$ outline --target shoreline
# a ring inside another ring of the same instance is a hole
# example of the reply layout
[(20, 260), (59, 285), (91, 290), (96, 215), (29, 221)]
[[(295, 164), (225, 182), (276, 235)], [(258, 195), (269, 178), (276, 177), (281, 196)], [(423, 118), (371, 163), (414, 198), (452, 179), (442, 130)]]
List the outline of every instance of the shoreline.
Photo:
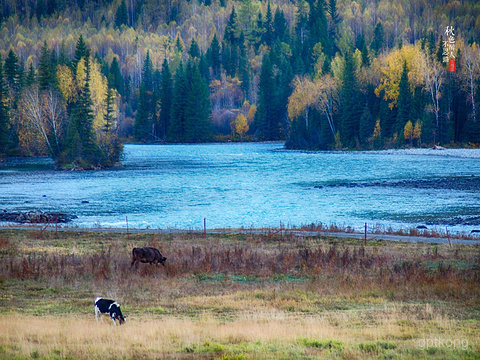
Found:
[[(54, 232), (52, 231), (86, 233), (113, 233), (138, 234), (177, 234), (222, 235), (241, 234), (248, 235), (265, 236), (265, 240), (276, 234), (281, 236), (292, 235), (296, 237), (329, 237), (345, 239), (365, 240), (365, 233), (349, 231), (329, 230), (325, 229), (319, 230), (314, 230), (275, 228), (261, 228), (243, 229), (245, 228), (211, 229), (202, 230), (196, 229), (143, 229), (135, 228), (79, 227), (57, 226), (53, 224), (42, 225), (36, 224), (12, 225), (6, 225), (0, 224), (0, 231), (7, 230), (22, 230), (39, 231), (39, 235), (45, 231)], [(470, 238), (459, 237), (454, 235), (448, 236), (444, 236), (440, 234), (431, 234), (424, 232), (419, 232), (415, 234), (403, 234), (383, 232), (384, 233), (367, 232), (366, 237), (366, 241), (386, 241), (399, 242), (444, 244), (445, 245), (453, 244), (466, 245), (480, 245), (480, 235), (470, 235)]]

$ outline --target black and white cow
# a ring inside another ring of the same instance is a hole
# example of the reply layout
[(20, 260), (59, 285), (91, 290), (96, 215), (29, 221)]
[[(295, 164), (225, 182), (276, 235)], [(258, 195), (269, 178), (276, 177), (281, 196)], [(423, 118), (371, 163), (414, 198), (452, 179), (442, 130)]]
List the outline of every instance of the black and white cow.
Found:
[(116, 319), (121, 326), (126, 320), (122, 313), (120, 308), (120, 304), (113, 300), (105, 299), (101, 297), (97, 297), (95, 300), (95, 318), (98, 323), (98, 316), (104, 314), (109, 314), (113, 321), (114, 325), (116, 325)]

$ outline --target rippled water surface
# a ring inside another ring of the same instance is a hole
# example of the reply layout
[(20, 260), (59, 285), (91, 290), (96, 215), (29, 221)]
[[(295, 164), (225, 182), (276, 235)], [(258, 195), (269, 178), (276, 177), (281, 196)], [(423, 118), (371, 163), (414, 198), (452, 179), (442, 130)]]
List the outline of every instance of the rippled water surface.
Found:
[[(471, 178), (480, 177), (480, 150), (421, 150), (377, 152), (299, 152), (285, 151), (281, 143), (253, 144), (161, 145), (126, 145), (123, 166), (111, 170), (76, 172), (55, 171), (49, 159), (10, 159), (0, 167), (0, 209), (12, 210), (42, 210), (59, 211), (77, 215), (73, 225), (83, 226), (126, 227), (126, 216), (131, 227), (200, 229), (207, 218), (207, 228), (280, 226), (280, 222), (288, 226), (322, 222), (344, 224), (359, 227), (365, 223), (397, 226), (411, 226), (455, 217), (466, 218), (480, 216), (480, 190), (459, 188), (447, 189), (428, 185), (439, 179)], [(380, 186), (384, 180), (390, 186)]]

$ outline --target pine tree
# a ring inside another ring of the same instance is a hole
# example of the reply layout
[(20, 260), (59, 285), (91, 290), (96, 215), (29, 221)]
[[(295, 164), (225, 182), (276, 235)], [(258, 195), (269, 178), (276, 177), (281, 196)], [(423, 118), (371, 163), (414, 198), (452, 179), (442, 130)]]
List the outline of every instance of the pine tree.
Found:
[(3, 64), (4, 63), (0, 55), (0, 156), (5, 154), (8, 152), (10, 145), (9, 139), (10, 127), (10, 121), (8, 101), (7, 102), (8, 96), (6, 84), (4, 77)]
[(188, 84), (182, 62), (181, 62), (178, 67), (175, 74), (174, 87), (173, 91), (171, 120), (168, 132), (168, 138), (172, 141), (184, 141), (186, 133), (185, 115), (186, 101), (186, 96), (188, 89)]
[(403, 69), (399, 85), (399, 94), (397, 102), (398, 109), (397, 114), (395, 130), (400, 139), (400, 136), (403, 132), (405, 126), (410, 119), (410, 113), (412, 105), (412, 98), (409, 85), (408, 78), (408, 70), (407, 65), (405, 60), (403, 67)]
[(429, 55), (433, 56), (435, 52), (436, 48), (435, 41), (434, 33), (431, 31), (430, 30), (427, 39), (427, 48)]
[(85, 53), (85, 70), (86, 74), (85, 83), (80, 92), (77, 102), (74, 106), (70, 118), (67, 134), (67, 157), (68, 161), (82, 168), (89, 168), (101, 166), (101, 153), (97, 143), (93, 127), (93, 122), (94, 118), (93, 111), (93, 102), (91, 98), (90, 83), (90, 51), (87, 49)]
[(366, 144), (367, 141), (372, 135), (375, 124), (375, 122), (368, 105), (368, 102), (365, 102), (364, 110), (360, 119), (359, 132), (359, 139), (361, 143), (362, 144)]
[(286, 34), (287, 31), (288, 33), (288, 28), (283, 11), (282, 12), (278, 6), (275, 12), (273, 23), (275, 39), (283, 40)]
[(106, 100), (106, 110), (104, 115), (104, 119), (105, 123), (104, 130), (106, 132), (110, 132), (114, 130), (113, 125), (115, 118), (114, 106), (115, 102), (115, 93), (113, 89), (109, 87), (107, 91), (106, 97), (105, 102)]
[(379, 95), (380, 102), (379, 104), (379, 108), (377, 116), (381, 119), (382, 138), (387, 139), (392, 137), (395, 130), (396, 114), (394, 110), (390, 109), (388, 101), (384, 97), (385, 94), (383, 90)]
[(299, 0), (297, 3), (296, 21), (296, 25), (295, 29), (296, 37), (298, 40), (298, 44), (303, 44), (306, 39), (307, 35), (307, 29), (308, 13), (307, 2), (303, 0)]
[(65, 40), (62, 40), (58, 60), (58, 65), (66, 65), (70, 62), (68, 57), (66, 47)]
[(330, 0), (328, 4), (328, 13), (329, 13), (333, 23), (336, 26), (339, 22), (340, 21), (337, 10), (337, 4), (336, 0)]
[(17, 56), (11, 48), (5, 60), (5, 78), (8, 86), (13, 93), (18, 92), (20, 85), (19, 64), (19, 60)]
[(287, 59), (282, 59), (276, 79), (276, 94), (274, 103), (276, 112), (275, 118), (276, 118), (279, 125), (272, 127), (276, 132), (272, 135), (276, 139), (283, 138), (282, 133), (287, 134), (289, 122), (287, 108), (288, 100), (293, 90), (291, 85), (294, 77), (293, 70), (290, 63)]
[(175, 45), (176, 49), (179, 53), (183, 53), (183, 47), (182, 43), (180, 39), (180, 35), (178, 34), (176, 38), (176, 42)]
[(220, 54), (221, 54), (220, 44), (219, 42), (216, 34), (214, 34), (208, 53), (208, 58), (212, 72), (213, 78), (217, 78), (220, 76), (221, 58)]
[(232, 6), (232, 11), (230, 15), (229, 19), (225, 28), (223, 40), (227, 43), (231, 44), (232, 45), (236, 43), (236, 37), (237, 17), (234, 6)]
[(121, 3), (118, 8), (115, 17), (115, 23), (116, 27), (120, 28), (123, 25), (128, 25), (128, 13), (125, 1), (126, 0), (122, 0)]
[(262, 13), (263, 12), (259, 11), (257, 17), (256, 22), (256, 26), (252, 32), (250, 42), (254, 44), (257, 49), (258, 49), (259, 45), (262, 43), (265, 31)]
[(152, 122), (150, 110), (150, 96), (147, 91), (145, 82), (142, 81), (139, 92), (139, 102), (135, 118), (134, 131), (134, 135), (136, 139), (146, 141), (150, 140)]
[(172, 108), (173, 88), (172, 74), (171, 74), (168, 63), (166, 59), (164, 59), (161, 72), (161, 74), (160, 105), (161, 103), (159, 120), (160, 136), (161, 138), (165, 139), (167, 135), (167, 131), (170, 125), (170, 120)]
[(78, 64), (78, 63), (81, 59), (86, 57), (88, 49), (83, 37), (83, 35), (80, 35), (76, 45), (76, 49), (75, 51), (73, 63), (74, 68), (75, 70)]
[(278, 125), (276, 125), (276, 120), (275, 116), (276, 114), (274, 102), (272, 100), (272, 96), (275, 92), (275, 84), (273, 72), (273, 65), (270, 59), (269, 52), (263, 56), (260, 78), (259, 80), (258, 101), (258, 105), (255, 118), (256, 132), (258, 133), (258, 137), (263, 140), (276, 140), (273, 135), (278, 132)]
[(329, 36), (328, 27), (328, 23), (325, 12), (323, 0), (311, 1), (309, 1), (311, 8), (308, 20), (308, 30), (309, 36), (307, 45), (308, 49), (308, 54), (309, 63), (307, 64), (310, 70), (313, 64), (313, 59), (312, 55), (314, 46), (318, 43), (321, 43), (323, 50), (327, 57), (333, 56), (333, 39)]
[(347, 51), (344, 57), (345, 59), (345, 65), (343, 77), (343, 82), (341, 92), (341, 135), (343, 144), (349, 147), (354, 147), (359, 136), (359, 128), (361, 109), (359, 105), (358, 97), (357, 93), (358, 89), (353, 60), (353, 55), (351, 51)]
[(109, 69), (109, 73), (107, 79), (108, 79), (109, 87), (116, 89), (119, 93), (119, 94), (123, 96), (124, 94), (124, 84), (123, 77), (121, 73), (118, 61), (116, 57), (114, 57), (111, 64)]
[(142, 70), (142, 82), (144, 83), (146, 91), (152, 93), (153, 91), (153, 64), (151, 59), (149, 50), (147, 50), (147, 52), (146, 56)]
[[(332, 38), (332, 50), (329, 55), (333, 56), (338, 50), (336, 43), (338, 38), (339, 29), (338, 29), (340, 21), (337, 8), (337, 0), (329, 0), (327, 7), (327, 11), (330, 16), (330, 20), (328, 23), (328, 33), (331, 40)], [(363, 47), (356, 47), (361, 50)], [(362, 35), (361, 34), (363, 40), (363, 33)]]
[(208, 140), (211, 132), (210, 127), (210, 94), (208, 86), (202, 77), (198, 68), (198, 65), (192, 63), (187, 65), (187, 72), (186, 77), (188, 81), (185, 105), (185, 140), (189, 142), (199, 142)]
[(192, 59), (201, 57), (200, 56), (200, 51), (197, 43), (196, 42), (194, 36), (191, 41), (189, 52), (189, 54)]
[(382, 48), (384, 39), (384, 33), (383, 26), (381, 22), (378, 22), (374, 30), (374, 37), (371, 44), (371, 49), (376, 53), (374, 54), (378, 54), (379, 50)]
[(444, 55), (443, 54), (444, 50), (443, 45), (443, 38), (441, 34), (439, 41), (438, 47), (436, 55), (437, 61), (441, 64), (443, 63), (443, 59)]
[(238, 77), (241, 82), (241, 87), (245, 97), (249, 93), (250, 83), (249, 65), (246, 53), (245, 47), (242, 44), (240, 47), (240, 52), (238, 68)]
[(368, 49), (366, 43), (364, 42), (361, 50), (362, 60), (362, 66), (369, 67), (370, 65), (370, 61)]
[(273, 17), (271, 9), (270, 1), (268, 1), (267, 6), (267, 10), (264, 23), (263, 22), (264, 30), (264, 35), (263, 40), (268, 46), (272, 46), (274, 42), (274, 34), (273, 21)]
[(86, 75), (85, 84), (80, 94), (79, 101), (77, 105), (78, 116), (80, 127), (79, 126), (80, 140), (81, 138), (84, 157), (89, 163), (95, 166), (99, 165), (98, 162), (98, 149), (93, 128), (93, 122), (94, 118), (93, 109), (93, 102), (91, 97), (90, 82), (90, 52), (87, 50), (85, 57), (85, 67)]
[(55, 84), (55, 78), (54, 67), (52, 63), (51, 55), (46, 41), (45, 41), (41, 51), (38, 68), (38, 78), (39, 86), (42, 91), (47, 89)]
[(152, 129), (153, 119), (155, 111), (155, 106), (153, 97), (154, 89), (154, 77), (153, 64), (151, 59), (149, 50), (148, 49), (142, 70), (142, 79), (139, 91), (139, 101), (136, 115), (135, 117), (134, 134), (137, 139), (145, 141), (150, 140), (150, 137), (155, 135)]
[(206, 54), (201, 53), (200, 55), (199, 64), (199, 69), (203, 77), (207, 83), (208, 85), (210, 82), (210, 71), (208, 62)]
[(32, 86), (36, 81), (35, 70), (33, 66), (33, 62), (31, 62), (29, 68), (25, 81), (25, 86), (28, 87)]

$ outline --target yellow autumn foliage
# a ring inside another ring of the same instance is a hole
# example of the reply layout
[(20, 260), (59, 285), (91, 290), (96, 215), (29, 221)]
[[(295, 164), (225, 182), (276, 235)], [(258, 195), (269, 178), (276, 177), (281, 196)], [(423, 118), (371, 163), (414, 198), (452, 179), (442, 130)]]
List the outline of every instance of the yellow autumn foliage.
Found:
[(93, 106), (94, 121), (93, 124), (95, 130), (100, 130), (104, 128), (105, 124), (104, 115), (106, 111), (106, 96), (108, 88), (108, 83), (106, 78), (101, 72), (100, 65), (97, 60), (91, 61), (90, 78), (90, 89)]
[(422, 125), (423, 125), (422, 121), (418, 121), (420, 120), (416, 121), (413, 131), (412, 138), (418, 140), (420, 140), (421, 135), (422, 131)]
[(248, 112), (247, 119), (250, 124), (254, 119), (256, 112), (257, 108), (255, 104), (252, 104)]
[(412, 140), (413, 138), (413, 125), (411, 121), (408, 121), (405, 126), (404, 129), (404, 136), (405, 140)]
[(63, 98), (66, 103), (70, 103), (74, 101), (78, 94), (78, 90), (76, 84), (73, 73), (69, 67), (65, 65), (57, 65), (57, 74), (58, 88), (59, 88)]
[(380, 85), (375, 89), (375, 93), (378, 97), (384, 90), (384, 99), (391, 101), (389, 105), (390, 109), (396, 106), (399, 94), (399, 86), (404, 63), (406, 62), (408, 71), (408, 77), (411, 90), (412, 90), (417, 86), (423, 84), (424, 78), (422, 68), (424, 61), (424, 54), (419, 44), (414, 45), (407, 45), (392, 51), (382, 59), (382, 64), (380, 67), (381, 75)]
[(248, 125), (246, 116), (243, 114), (241, 113), (236, 117), (235, 122), (235, 132), (241, 136), (242, 137), (243, 137), (245, 133), (249, 130), (249, 126)]

